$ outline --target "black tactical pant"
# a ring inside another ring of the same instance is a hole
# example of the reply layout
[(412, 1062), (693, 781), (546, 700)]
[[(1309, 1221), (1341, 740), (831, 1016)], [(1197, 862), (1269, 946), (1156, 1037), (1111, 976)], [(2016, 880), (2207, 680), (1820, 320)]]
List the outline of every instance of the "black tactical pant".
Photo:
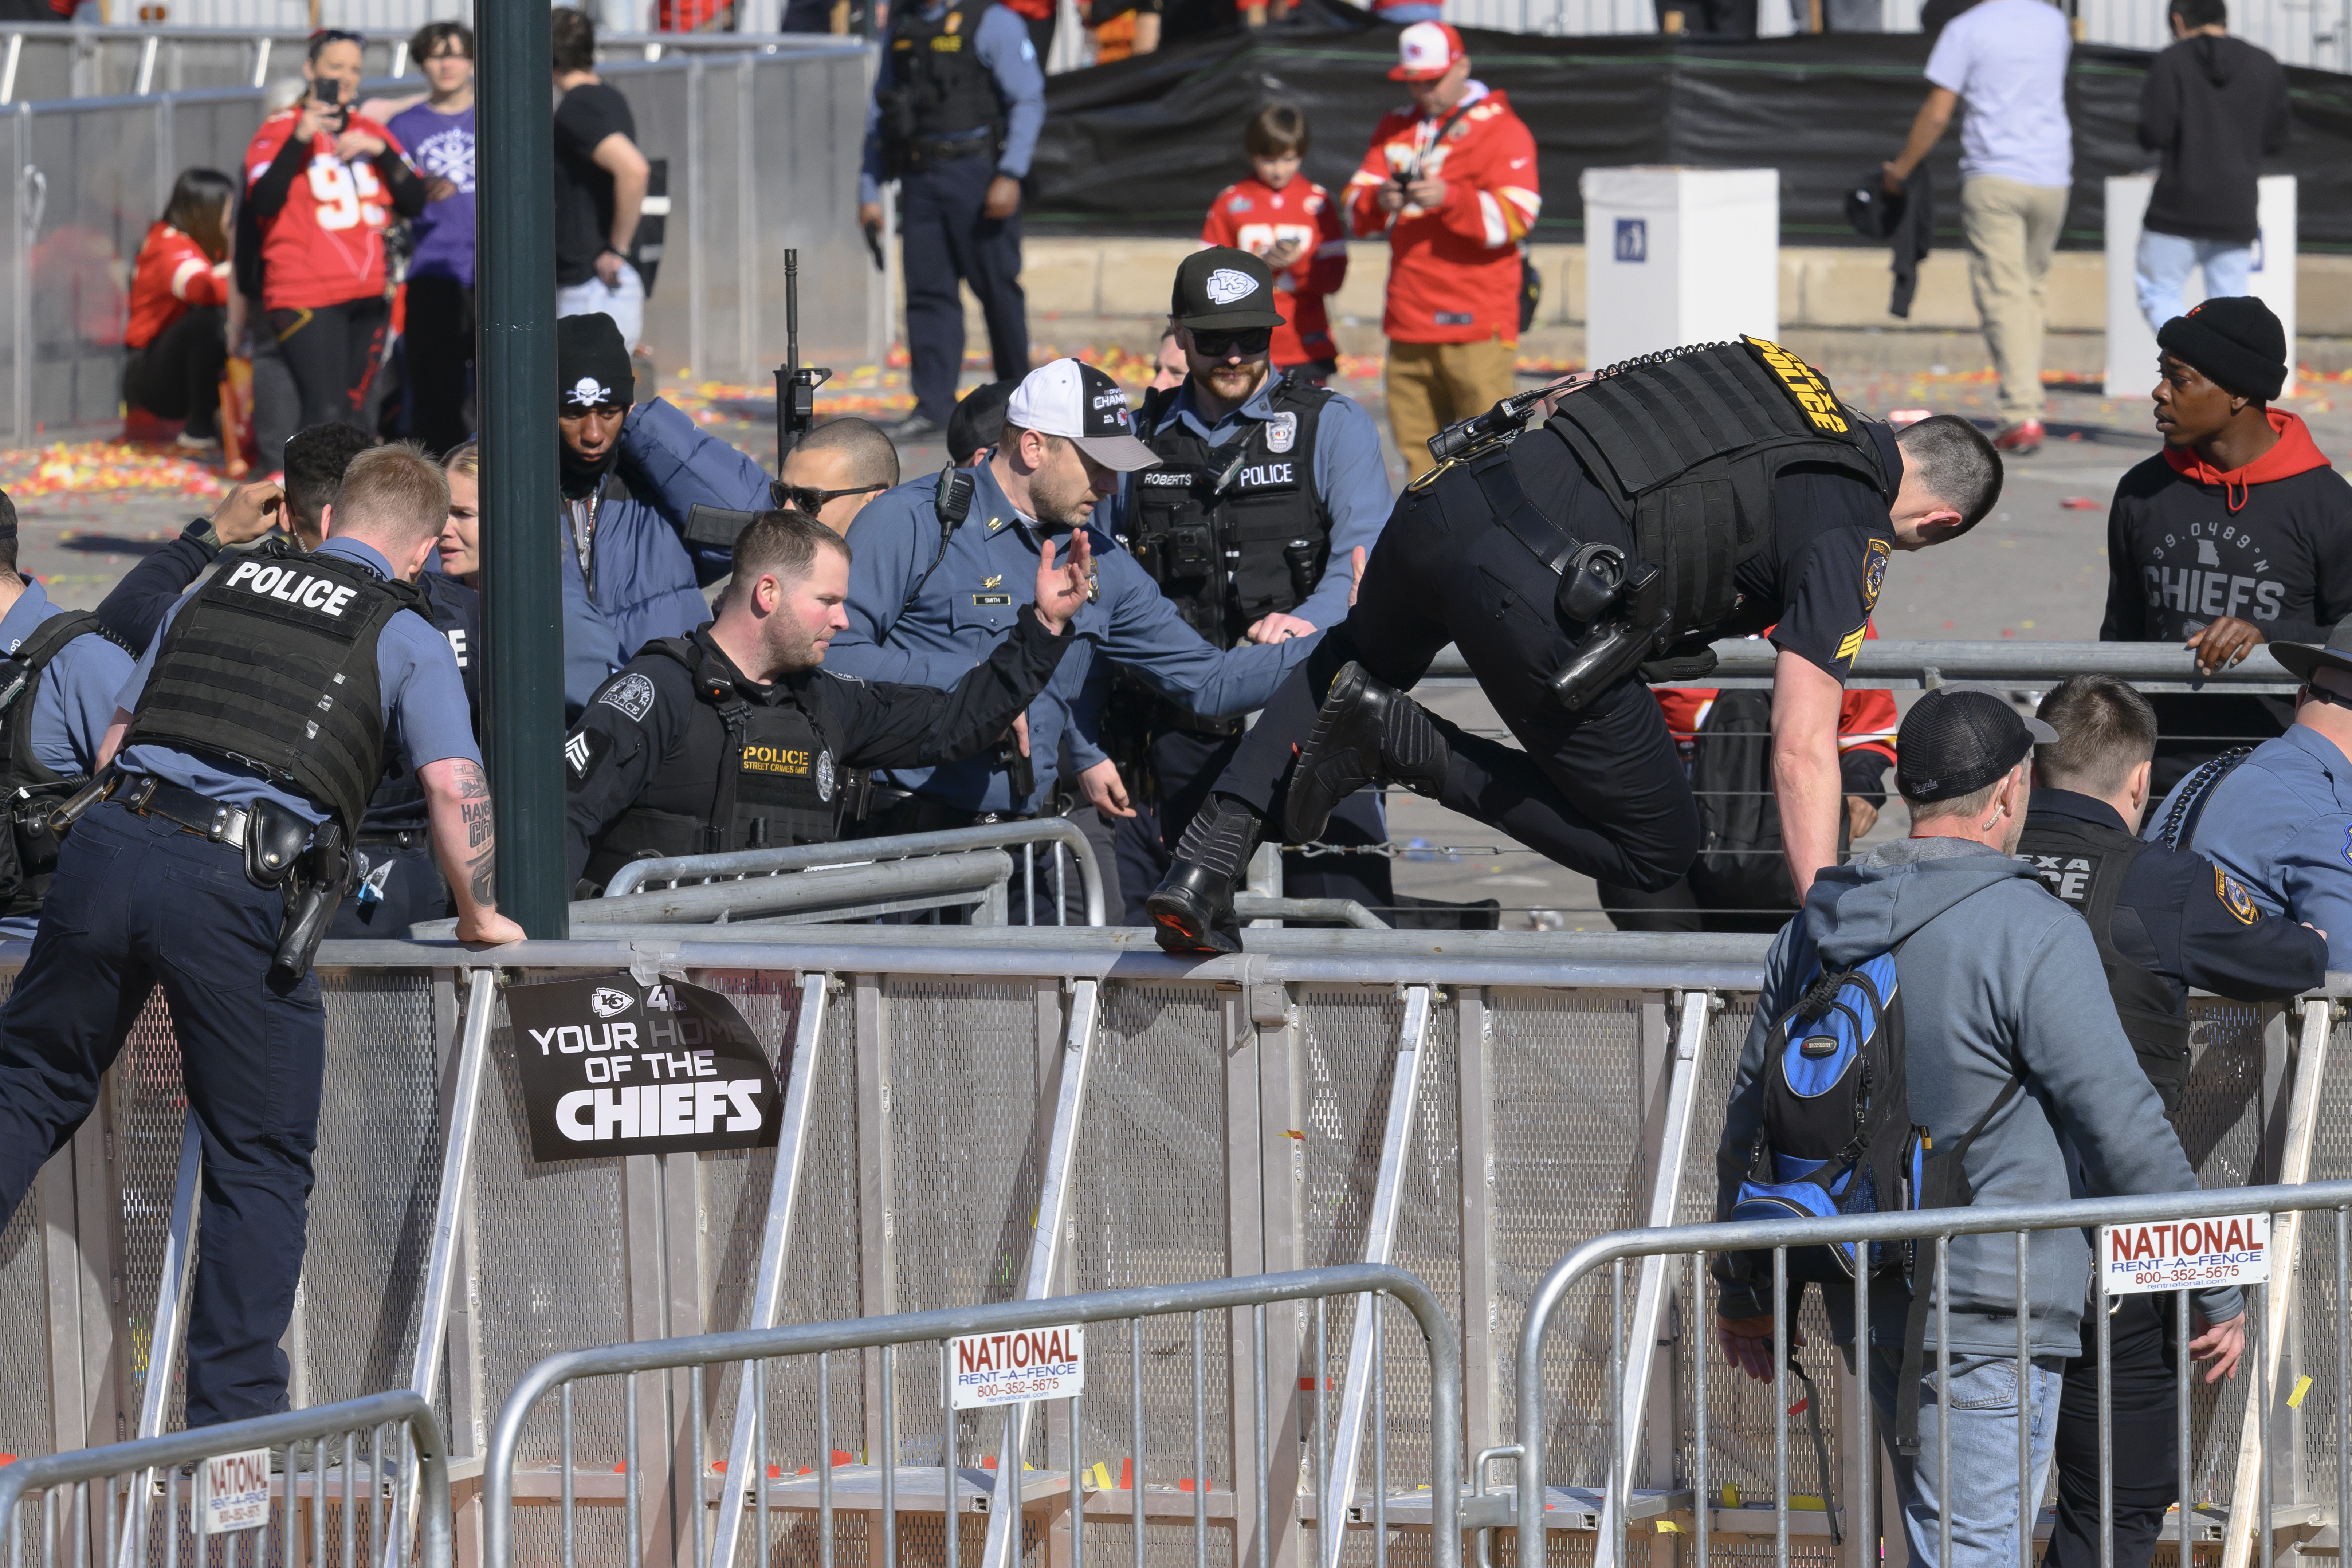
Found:
[(1332, 678), (1350, 659), (1399, 689), (1414, 686), (1446, 643), (1454, 643), (1523, 751), (1437, 721), (1454, 752), (1439, 803), (1495, 827), (1571, 869), (1626, 887), (1654, 890), (1684, 873), (1696, 854), (1700, 828), (1689, 786), (1659, 705), (1645, 685), (1629, 676), (1573, 714), (1562, 708), (1545, 682), (1571, 655), (1550, 603), (1555, 579), (1485, 510), (1474, 482), (1456, 473), (1402, 498), (1369, 559), (1355, 607), (1280, 687), (1215, 787), (1265, 815), (1277, 832), (1289, 771)]
[[(2114, 1562), (2117, 1568), (2147, 1568), (2179, 1491), (2177, 1374), (2170, 1360), (2165, 1324), (2178, 1307), (2173, 1294), (2127, 1295), (2110, 1321), (2112, 1484), (2115, 1522)], [(2054, 1452), (2058, 1497), (2057, 1516), (2046, 1563), (2049, 1568), (2095, 1568), (2099, 1562), (2100, 1516), (2095, 1324), (2086, 1317), (2083, 1329), (2084, 1355), (2067, 1363)]]

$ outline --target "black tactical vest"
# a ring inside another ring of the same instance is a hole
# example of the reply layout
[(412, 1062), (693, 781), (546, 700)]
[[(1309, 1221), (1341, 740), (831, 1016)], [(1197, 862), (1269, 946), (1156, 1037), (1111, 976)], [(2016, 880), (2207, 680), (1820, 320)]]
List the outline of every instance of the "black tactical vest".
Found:
[(1005, 112), (992, 76), (976, 54), (976, 34), (993, 0), (959, 0), (935, 19), (927, 21), (919, 16), (919, 0), (909, 0), (892, 18), (889, 45), (894, 80), (880, 99), (880, 130), (887, 152), (902, 163), (921, 142), (962, 136), (985, 127), (1003, 136)]
[(55, 773), (38, 760), (31, 735), (32, 717), (46, 667), (71, 642), (84, 635), (107, 636), (94, 612), (54, 616), (42, 622), (0, 665), (0, 685), (23, 671), (26, 682), (6, 703), (5, 721), (0, 721), (0, 780), (4, 780), (11, 830), (0, 847), (0, 913), (11, 917), (38, 914), (54, 872), (61, 840), (46, 826), (48, 815), (89, 783), (88, 774), (69, 777)]
[(2189, 1067), (2189, 1020), (2175, 1007), (2171, 990), (2160, 977), (2121, 955), (2111, 931), (2121, 886), (2131, 866), (2149, 846), (2129, 832), (2043, 813), (2030, 816), (2016, 851), (2061, 899), (2086, 919), (2096, 942), (2118, 1017), (2144, 1071), (2158, 1091), (2168, 1115), (2175, 1110)]
[(697, 700), (685, 739), (663, 766), (686, 776), (656, 779), (649, 788), (671, 795), (708, 781), (712, 784), (711, 805), (701, 816), (635, 805), (616, 817), (591, 851), (585, 879), (601, 886), (628, 861), (833, 841), (838, 837), (839, 757), (824, 728), (820, 709), (781, 683), (754, 698), (746, 696), (731, 671), (706, 651), (698, 636), (649, 642), (639, 652), (674, 658), (692, 674)]
[(1334, 395), (1305, 379), (1284, 374), (1269, 392), (1273, 418), (1244, 420), (1247, 434), (1216, 447), (1171, 412), (1176, 392), (1148, 395), (1139, 425), (1162, 464), (1136, 474), (1134, 554), (1192, 627), (1220, 650), (1238, 646), (1248, 626), (1268, 614), (1291, 612), (1310, 595), (1328, 563), (1330, 520), (1314, 481), (1314, 453), (1320, 414)]
[[(478, 679), (478, 600), (473, 590), (446, 577), (427, 574), (417, 580), (425, 600), (420, 610), (447, 639), (457, 662), (478, 736), (480, 731)], [(362, 826), (363, 835), (428, 831), (429, 810), (425, 792), (408, 758), (388, 748), (383, 777), (370, 801)]]
[(124, 745), (162, 745), (245, 769), (310, 800), (340, 823), (350, 843), (383, 771), (384, 729), (376, 649), (384, 625), (403, 610), (423, 611), (423, 593), (413, 584), (383, 579), (358, 561), (336, 555), (289, 552), (257, 552), (201, 587), (174, 616), (164, 635)]
[(1787, 351), (1760, 339), (1679, 349), (1603, 369), (1596, 379), (1561, 398), (1549, 424), (1576, 452), (1594, 482), (1633, 527), (1636, 555), (1662, 569), (1663, 646), (1703, 637), (1727, 619), (1738, 595), (1733, 574), (1770, 536), (1773, 482), (1781, 469), (1794, 463), (1826, 464), (1851, 471), (1892, 501), (1901, 475), (1885, 473), (1874, 442), (1820, 374)]

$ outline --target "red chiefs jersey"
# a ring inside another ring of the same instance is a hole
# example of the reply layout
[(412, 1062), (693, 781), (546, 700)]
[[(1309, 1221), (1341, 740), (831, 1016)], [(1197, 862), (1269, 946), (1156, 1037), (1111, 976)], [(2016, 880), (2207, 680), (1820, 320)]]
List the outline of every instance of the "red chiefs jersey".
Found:
[[(346, 162), (334, 155), (334, 136), (322, 131), (314, 137), (309, 167), (296, 178), (278, 214), (262, 221), (265, 309), (310, 309), (382, 295), (386, 288), (383, 234), (389, 219), (392, 198), (367, 159)], [(299, 108), (289, 108), (266, 119), (247, 148), (245, 163), (247, 194), (271, 165), (299, 117)], [(385, 126), (352, 112), (348, 128), (379, 138), (404, 157), (404, 150)]]
[(1321, 185), (1297, 176), (1278, 191), (1252, 175), (1226, 187), (1212, 203), (1200, 235), (1204, 244), (1233, 247), (1263, 257), (1286, 239), (1301, 246), (1300, 259), (1276, 276), (1276, 288), (1288, 296), (1282, 308), (1287, 321), (1274, 330), (1271, 363), (1279, 370), (1337, 357), (1337, 348), (1330, 336), (1325, 300), (1344, 283), (1348, 250), (1338, 206)]
[[(1467, 102), (1432, 119), (1411, 108), (1390, 111), (1381, 121), (1346, 195), (1354, 232), (1360, 237), (1386, 233), (1392, 249), (1383, 327), (1392, 341), (1419, 343), (1517, 341), (1522, 270), (1518, 248), (1535, 222), (1541, 205), (1534, 141), (1502, 93), (1474, 82)], [(1417, 168), (1423, 177), (1444, 178), (1448, 186), (1442, 205), (1433, 211), (1409, 205), (1392, 215), (1379, 206), (1378, 193), (1395, 174)]]
[[(1841, 756), (1858, 751), (1876, 752), (1889, 766), (1896, 761), (1895, 742), (1899, 721), (1895, 701), (1888, 690), (1847, 689), (1842, 699), (1838, 747)], [(1686, 752), (1718, 694), (1718, 689), (1690, 687), (1658, 688), (1654, 691), (1677, 745)], [(1873, 624), (1865, 623), (1864, 640), (1875, 640), (1878, 635)]]
[(231, 266), (226, 260), (215, 264), (190, 236), (160, 220), (150, 227), (136, 260), (129, 303), (129, 322), (124, 340), (129, 348), (142, 348), (171, 328), (190, 307), (226, 305), (230, 285)]

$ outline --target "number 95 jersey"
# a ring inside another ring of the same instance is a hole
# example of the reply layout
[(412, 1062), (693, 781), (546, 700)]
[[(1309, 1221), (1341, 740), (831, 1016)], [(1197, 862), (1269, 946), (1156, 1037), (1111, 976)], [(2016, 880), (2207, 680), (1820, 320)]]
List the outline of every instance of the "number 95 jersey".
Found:
[[(347, 162), (335, 155), (335, 135), (322, 132), (313, 138), (311, 157), (276, 217), (262, 219), (265, 308), (311, 309), (383, 295), (386, 281), (383, 237), (391, 215), (392, 196), (366, 157)], [(268, 116), (249, 143), (245, 159), (245, 183), (247, 194), (277, 158), (299, 117), (299, 106)], [(375, 137), (404, 158), (404, 149), (384, 126), (354, 111), (349, 118), (349, 130)]]

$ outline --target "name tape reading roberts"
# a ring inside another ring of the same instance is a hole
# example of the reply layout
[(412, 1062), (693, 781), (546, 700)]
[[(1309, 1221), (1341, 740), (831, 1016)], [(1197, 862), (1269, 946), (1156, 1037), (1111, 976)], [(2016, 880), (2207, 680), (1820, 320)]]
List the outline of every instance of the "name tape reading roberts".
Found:
[(203, 1459), (200, 1468), (202, 1532), (207, 1536), (264, 1527), (270, 1514), (270, 1451), (264, 1447)]
[(950, 1405), (953, 1409), (987, 1408), (1041, 1399), (1066, 1398), (1084, 1392), (1083, 1328), (1074, 1326), (956, 1337), (950, 1340)]
[(2099, 1261), (2103, 1293), (2109, 1296), (2196, 1288), (2215, 1288), (2268, 1281), (2271, 1215), (2255, 1214), (2203, 1219), (2102, 1226), (2099, 1235)]

